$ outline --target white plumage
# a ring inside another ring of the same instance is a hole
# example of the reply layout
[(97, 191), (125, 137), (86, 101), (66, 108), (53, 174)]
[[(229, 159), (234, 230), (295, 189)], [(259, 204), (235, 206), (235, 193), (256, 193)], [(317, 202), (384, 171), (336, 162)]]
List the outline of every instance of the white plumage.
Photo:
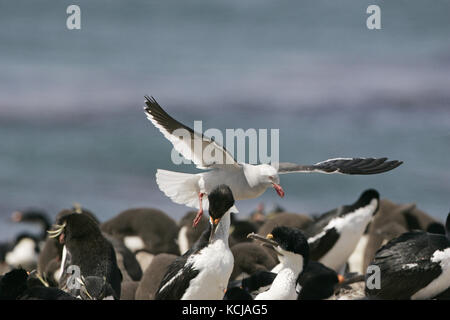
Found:
[(148, 118), (172, 144), (175, 150), (188, 160), (192, 161), (198, 169), (210, 169), (210, 171), (194, 174), (181, 173), (158, 169), (156, 175), (156, 181), (160, 189), (175, 203), (183, 204), (201, 210), (208, 208), (207, 200), (202, 202), (203, 195), (207, 194), (219, 184), (225, 184), (229, 186), (233, 193), (235, 200), (249, 199), (259, 197), (268, 187), (273, 187), (280, 197), (284, 197), (284, 191), (279, 183), (279, 174), (295, 172), (310, 172), (356, 174), (374, 174), (384, 172), (393, 169), (403, 163), (398, 161), (386, 161), (388, 158), (337, 158), (319, 162), (314, 165), (300, 165), (292, 163), (261, 164), (255, 165), (237, 162), (227, 150), (212, 139), (194, 131), (173, 118), (164, 111), (154, 98), (146, 97), (144, 109)]
[(435, 296), (449, 288), (448, 284), (450, 283), (450, 248), (441, 251), (439, 250), (434, 253), (431, 259), (431, 262), (439, 263), (443, 272), (428, 285), (417, 292), (410, 299), (414, 300), (428, 299)]
[(280, 264), (278, 265), (279, 271), (270, 288), (270, 289), (257, 295), (254, 300), (296, 300), (298, 295), (297, 288), (297, 279), (303, 268), (303, 258), (301, 255), (286, 251), (280, 248), (276, 249), (284, 256), (279, 256)]
[(334, 270), (339, 272), (355, 249), (373, 215), (377, 208), (378, 204), (378, 199), (373, 199), (368, 205), (360, 208), (349, 214), (342, 217), (338, 217), (330, 221), (324, 231), (315, 236), (308, 239), (309, 244), (313, 242), (324, 234), (328, 229), (335, 228), (340, 235), (338, 241), (334, 244), (333, 248), (326, 253), (320, 260), (321, 263)]

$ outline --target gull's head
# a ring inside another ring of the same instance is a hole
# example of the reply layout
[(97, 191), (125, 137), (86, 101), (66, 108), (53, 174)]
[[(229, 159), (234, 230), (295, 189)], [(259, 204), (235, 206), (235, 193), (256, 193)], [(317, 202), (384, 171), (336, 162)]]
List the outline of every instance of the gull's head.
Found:
[(263, 164), (256, 166), (259, 170), (260, 182), (268, 186), (272, 186), (280, 197), (284, 197), (284, 191), (280, 185), (280, 181), (278, 173), (276, 169), (272, 166), (268, 164)]
[(275, 189), (277, 193), (280, 197), (284, 197), (284, 191), (279, 183), (279, 179), (278, 172), (276, 168), (268, 164), (253, 165), (249, 164), (243, 164), (243, 168), (246, 179), (250, 187), (255, 187), (262, 186), (266, 188), (271, 187)]

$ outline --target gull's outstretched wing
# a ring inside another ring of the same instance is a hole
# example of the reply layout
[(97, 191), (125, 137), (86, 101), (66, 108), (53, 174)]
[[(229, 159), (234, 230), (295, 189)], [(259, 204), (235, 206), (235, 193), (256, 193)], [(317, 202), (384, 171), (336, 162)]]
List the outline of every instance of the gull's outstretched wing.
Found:
[[(206, 169), (227, 166), (233, 166), (237, 168), (240, 166), (229, 152), (222, 146), (217, 143), (212, 139), (194, 131), (176, 120), (166, 113), (156, 101), (153, 97), (145, 96), (146, 100), (144, 109), (148, 119), (161, 131), (165, 138), (171, 142), (175, 150), (181, 154), (185, 158), (192, 161), (199, 169)], [(177, 134), (181, 132), (187, 134), (190, 138), (182, 137)], [(194, 148), (196, 141), (198, 141), (198, 147)], [(204, 152), (207, 147), (208, 149)]]
[(278, 168), (278, 173), (282, 174), (294, 172), (304, 172), (302, 173), (317, 172), (330, 174), (334, 173), (367, 175), (370, 174), (377, 174), (391, 170), (397, 167), (403, 163), (402, 161), (392, 160), (394, 161), (386, 161), (388, 158), (336, 158), (320, 162), (313, 165), (300, 165), (292, 163), (279, 163)]

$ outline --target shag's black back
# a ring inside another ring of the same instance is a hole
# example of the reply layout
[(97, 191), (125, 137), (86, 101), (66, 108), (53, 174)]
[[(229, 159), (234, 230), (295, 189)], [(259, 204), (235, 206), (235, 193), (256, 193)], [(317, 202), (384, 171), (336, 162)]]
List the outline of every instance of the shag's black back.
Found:
[[(442, 270), (439, 264), (430, 260), (434, 253), (438, 250), (444, 250), (450, 246), (449, 240), (444, 235), (432, 234), (421, 231), (414, 231), (403, 234), (399, 237), (392, 240), (378, 250), (371, 264), (379, 267), (381, 275), (381, 284), (380, 289), (370, 289), (366, 286), (366, 295), (372, 298), (381, 299), (408, 299), (418, 291), (425, 287), (441, 274)], [(366, 284), (368, 278), (372, 274), (366, 274)]]
[(337, 275), (335, 271), (329, 268), (318, 262), (310, 261), (303, 272), (299, 276), (297, 281), (301, 287), (301, 290), (298, 296), (297, 300), (316, 300), (325, 299), (333, 295), (335, 287), (339, 281)]
[[(180, 300), (189, 286), (190, 281), (198, 275), (199, 271), (192, 268), (192, 265), (187, 263), (188, 258), (192, 255), (197, 253), (209, 244), (209, 238), (211, 231), (211, 226), (209, 223), (208, 226), (197, 241), (195, 243), (186, 253), (176, 259), (169, 267), (159, 287), (155, 296), (155, 300)], [(166, 286), (164, 285), (172, 279), (174, 280)], [(181, 271), (182, 275), (177, 274)]]

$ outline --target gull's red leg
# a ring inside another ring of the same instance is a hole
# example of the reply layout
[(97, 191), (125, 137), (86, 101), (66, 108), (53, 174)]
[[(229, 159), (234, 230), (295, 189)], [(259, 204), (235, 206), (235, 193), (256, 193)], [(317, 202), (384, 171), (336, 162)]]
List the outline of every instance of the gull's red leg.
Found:
[(204, 193), (200, 192), (199, 192), (198, 196), (199, 200), (199, 209), (196, 216), (193, 221), (193, 227), (196, 227), (200, 221), (203, 214), (202, 197), (203, 199)]

